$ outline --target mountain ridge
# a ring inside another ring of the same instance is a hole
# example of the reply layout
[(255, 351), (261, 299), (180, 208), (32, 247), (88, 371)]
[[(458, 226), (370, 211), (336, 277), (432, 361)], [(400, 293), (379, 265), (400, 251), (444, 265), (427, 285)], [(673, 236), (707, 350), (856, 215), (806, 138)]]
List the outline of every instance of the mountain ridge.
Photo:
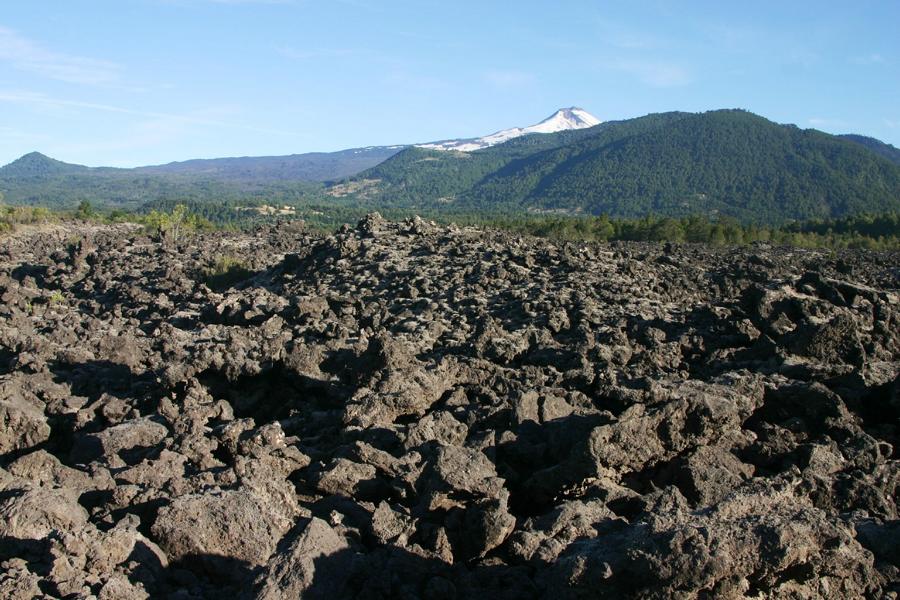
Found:
[(556, 133), (562, 131), (584, 129), (599, 125), (602, 121), (590, 113), (579, 107), (573, 106), (566, 108), (561, 108), (548, 117), (534, 125), (523, 127), (515, 127), (498, 131), (488, 135), (476, 138), (467, 138), (446, 140), (415, 145), (418, 147), (436, 150), (470, 152), (487, 148), (504, 143), (516, 138), (535, 133)]
[(194, 174), (230, 180), (252, 180), (267, 179), (277, 181), (326, 181), (350, 176), (381, 162), (402, 149), (404, 145), (373, 146), (329, 152), (314, 152), (286, 155), (230, 157), (207, 159), (192, 159), (157, 165), (135, 167), (136, 172), (151, 174)]
[(37, 151), (32, 151), (5, 165), (0, 168), (0, 176), (38, 177), (77, 172), (86, 172), (91, 169), (86, 166), (63, 162), (45, 155)]
[(111, 206), (136, 208), (149, 202), (176, 201), (222, 205), (305, 203), (334, 207), (367, 206), (408, 210), (521, 213), (605, 214), (615, 217), (717, 215), (770, 224), (797, 219), (833, 218), (866, 212), (900, 211), (900, 164), (892, 159), (897, 149), (876, 139), (853, 135), (835, 136), (820, 131), (779, 124), (739, 108), (698, 113), (670, 112), (548, 133), (519, 135), (497, 145), (465, 152), (409, 146), (375, 146), (328, 153), (312, 153), (275, 157), (244, 157), (194, 160), (130, 169), (72, 165), (32, 151), (0, 169), (0, 189), (7, 202), (69, 207), (84, 199)]
[[(35, 177), (66, 174), (108, 172), (132, 173), (140, 175), (187, 175), (234, 181), (302, 181), (325, 182), (349, 177), (380, 163), (413, 144), (396, 144), (383, 146), (368, 146), (328, 152), (313, 152), (279, 155), (201, 158), (128, 168), (92, 167), (57, 160), (36, 151), (28, 153), (4, 166), (0, 166), (0, 177), (18, 176)], [(503, 140), (496, 139), (491, 145), (531, 133), (548, 133), (570, 129), (576, 129), (599, 123), (598, 119), (583, 109), (576, 106), (558, 109), (554, 114), (535, 125), (502, 130), (481, 139), (508, 134)]]
[(366, 201), (424, 208), (449, 205), (460, 210), (545, 211), (573, 214), (606, 214), (617, 217), (638, 217), (652, 213), (665, 216), (685, 216), (689, 214), (720, 214), (751, 222), (779, 223), (787, 220), (836, 217), (863, 212), (900, 210), (900, 167), (861, 144), (814, 130), (782, 125), (738, 108), (700, 113), (662, 113), (616, 122), (608, 122), (580, 132), (581, 136), (554, 144), (557, 134), (548, 134), (532, 152), (513, 153), (520, 140), (465, 154), (414, 148), (405, 150), (355, 178), (380, 182), (366, 189)]
[(900, 150), (894, 146), (872, 137), (855, 134), (844, 134), (836, 136), (860, 145), (886, 158), (896, 164), (900, 165)]

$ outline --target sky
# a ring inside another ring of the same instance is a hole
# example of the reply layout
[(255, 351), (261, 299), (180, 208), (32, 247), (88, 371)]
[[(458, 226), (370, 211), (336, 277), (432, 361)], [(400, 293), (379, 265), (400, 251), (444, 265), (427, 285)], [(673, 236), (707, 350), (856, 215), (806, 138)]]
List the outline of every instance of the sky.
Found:
[(340, 0), (5, 0), (0, 11), (0, 165), (33, 150), (78, 165), (127, 167), (195, 158), (276, 155), (479, 136), (509, 127), (534, 124), (561, 107), (580, 106), (603, 120), (619, 120), (654, 112), (744, 108), (778, 122), (835, 133), (857, 132), (900, 145), (900, 1), (783, 0), (746, 3), (714, 1)]

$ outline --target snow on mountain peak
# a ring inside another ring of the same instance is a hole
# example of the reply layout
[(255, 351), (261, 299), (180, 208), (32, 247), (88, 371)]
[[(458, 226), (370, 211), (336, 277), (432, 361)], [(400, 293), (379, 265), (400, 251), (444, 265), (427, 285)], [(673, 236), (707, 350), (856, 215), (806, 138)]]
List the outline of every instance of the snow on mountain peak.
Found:
[(566, 130), (578, 129), (595, 126), (601, 121), (586, 111), (577, 107), (572, 107), (559, 110), (548, 118), (533, 126), (526, 128), (527, 132), (544, 133), (549, 133)]
[(553, 133), (561, 131), (587, 128), (600, 124), (601, 121), (583, 109), (576, 107), (558, 109), (553, 115), (534, 125), (526, 127), (518, 127), (499, 131), (481, 138), (450, 140), (417, 145), (423, 148), (439, 150), (453, 150), (465, 152), (478, 150), (496, 145), (524, 135), (536, 133)]

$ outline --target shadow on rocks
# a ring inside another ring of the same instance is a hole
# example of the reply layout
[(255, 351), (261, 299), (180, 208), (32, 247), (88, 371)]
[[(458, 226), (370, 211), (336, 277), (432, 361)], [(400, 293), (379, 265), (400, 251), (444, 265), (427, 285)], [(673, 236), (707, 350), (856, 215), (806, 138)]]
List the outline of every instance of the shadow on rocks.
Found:
[(17, 358), (17, 353), (7, 348), (0, 347), (0, 376), (10, 374), (13, 370), (13, 361)]
[(131, 399), (139, 397), (154, 384), (151, 372), (136, 374), (126, 365), (105, 360), (92, 360), (79, 363), (73, 363), (57, 360), (48, 364), (56, 382), (69, 385), (73, 394), (86, 397), (91, 402), (98, 400), (104, 393), (122, 399)]
[(246, 600), (275, 600), (300, 598), (318, 600), (361, 598), (376, 600), (395, 598), (449, 600), (469, 598), (525, 599), (538, 597), (538, 592), (526, 568), (486, 562), (478, 565), (451, 564), (440, 559), (393, 545), (379, 545), (362, 554), (353, 548), (348, 541), (318, 518), (301, 524), (285, 538), (276, 553), (242, 597)]
[[(233, 599), (246, 597), (246, 592), (259, 569), (244, 561), (225, 556), (207, 554), (187, 555), (180, 560), (172, 563), (162, 570), (158, 580), (156, 597), (185, 600), (216, 597)], [(138, 582), (132, 578), (132, 583)]]
[(48, 270), (48, 265), (35, 265), (26, 263), (14, 268), (10, 273), (13, 279), (14, 279), (21, 284), (28, 278), (33, 278), (39, 287), (44, 287), (46, 277)]

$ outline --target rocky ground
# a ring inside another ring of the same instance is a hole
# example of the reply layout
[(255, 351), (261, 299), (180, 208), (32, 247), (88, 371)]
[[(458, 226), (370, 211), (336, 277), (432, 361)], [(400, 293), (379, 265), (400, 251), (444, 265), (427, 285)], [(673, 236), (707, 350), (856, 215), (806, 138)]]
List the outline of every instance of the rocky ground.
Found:
[[(61, 227), (0, 239), (0, 597), (7, 598), (398, 598), (895, 598), (900, 591), (900, 522), (898, 518), (900, 388), (900, 256), (760, 247), (718, 250), (690, 246), (566, 244), (422, 222), (387, 223), (375, 215), (325, 238), (283, 225), (250, 235), (208, 235), (175, 245), (153, 242), (132, 227)], [(251, 272), (227, 289), (203, 284), (202, 270), (224, 255), (241, 258)]]

